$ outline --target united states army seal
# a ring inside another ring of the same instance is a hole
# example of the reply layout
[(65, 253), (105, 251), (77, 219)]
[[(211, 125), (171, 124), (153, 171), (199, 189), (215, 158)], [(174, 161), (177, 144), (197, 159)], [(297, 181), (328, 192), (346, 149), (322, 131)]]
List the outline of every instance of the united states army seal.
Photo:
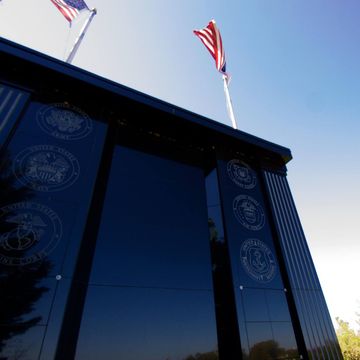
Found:
[(233, 211), (236, 218), (244, 227), (250, 230), (255, 230), (253, 231), (260, 230), (264, 226), (265, 222), (265, 215), (262, 206), (253, 198), (249, 196), (245, 195), (238, 195), (233, 201)]
[(247, 189), (251, 189), (256, 186), (257, 180), (255, 172), (244, 162), (237, 159), (232, 159), (227, 164), (227, 172), (230, 179), (237, 185), (242, 188)]
[(33, 202), (20, 202), (5, 206), (0, 209), (0, 220), (1, 228), (4, 229), (0, 235), (0, 264), (12, 266), (27, 265), (36, 262), (44, 258), (55, 249), (62, 236), (62, 224), (58, 215), (50, 208), (44, 205)]
[(48, 145), (37, 145), (25, 149), (19, 153), (15, 158), (13, 170), (19, 181), (24, 185), (35, 190), (44, 192), (59, 191), (71, 186), (78, 178), (80, 173), (80, 167), (78, 161), (75, 156), (65, 149), (56, 146)]
[(249, 276), (256, 281), (262, 283), (267, 283), (273, 280), (276, 274), (276, 263), (275, 258), (271, 250), (263, 241), (256, 239), (248, 239), (244, 241), (241, 247), (241, 264), (244, 269)]
[(37, 112), (37, 122), (40, 128), (46, 133), (56, 138), (64, 140), (78, 140), (86, 137), (92, 130), (92, 124), (91, 120), (87, 114), (78, 108), (64, 103), (57, 103), (44, 106)]

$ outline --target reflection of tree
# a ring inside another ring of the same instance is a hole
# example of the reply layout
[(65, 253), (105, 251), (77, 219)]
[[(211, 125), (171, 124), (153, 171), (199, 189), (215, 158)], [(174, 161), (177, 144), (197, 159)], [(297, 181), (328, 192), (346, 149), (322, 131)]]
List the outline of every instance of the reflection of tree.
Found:
[[(32, 317), (28, 320), (23, 318), (34, 310), (34, 306), (44, 293), (48, 291), (48, 288), (41, 286), (37, 286), (42, 279), (49, 273), (50, 265), (49, 261), (43, 261), (40, 265), (12, 267), (8, 270), (3, 266), (1, 267), (0, 282), (0, 291), (1, 295), (0, 302), (0, 306), (1, 310), (0, 315), (0, 354), (6, 344), (6, 341), (17, 335), (23, 334), (41, 321), (41, 316)], [(0, 357), (1, 360), (5, 358)]]
[(218, 340), (219, 354), (220, 358), (228, 360), (233, 360), (241, 358), (241, 348), (239, 331), (237, 321), (236, 307), (234, 301), (233, 285), (230, 265), (228, 248), (224, 240), (220, 238), (214, 220), (209, 217), (208, 223), (210, 239), (211, 255), (213, 270), (213, 275), (214, 293), (216, 309), (216, 316)]
[(213, 352), (199, 353), (194, 354), (196, 355), (191, 355), (187, 356), (184, 360), (218, 360), (219, 358), (218, 352), (216, 351), (211, 351)]
[(0, 207), (8, 204), (22, 201), (27, 200), (33, 196), (33, 194), (31, 190), (23, 186), (15, 186), (16, 181), (16, 177), (12, 171), (12, 163), (10, 155), (1, 150), (0, 155), (0, 175), (1, 173), (0, 182)]
[(259, 342), (250, 348), (249, 360), (263, 360), (292, 359), (298, 359), (299, 357), (297, 350), (289, 350), (279, 347), (279, 345), (276, 341), (272, 340), (267, 341)]
[[(24, 266), (18, 266), (0, 265), (0, 354), (3, 354), (7, 341), (16, 336), (24, 333), (41, 321), (41, 316), (27, 317), (34, 309), (35, 305), (44, 293), (48, 292), (48, 288), (38, 285), (49, 273), (51, 266), (49, 260), (44, 261)], [(6, 205), (28, 200), (33, 197), (32, 191), (24, 187), (16, 186), (16, 178), (12, 171), (12, 163), (9, 155), (2, 153), (0, 156), (0, 209)], [(16, 234), (19, 224), (13, 223), (8, 221), (3, 217), (0, 221), (0, 237), (4, 234)], [(20, 257), (25, 254), (28, 249), (8, 251), (7, 255), (12, 256)], [(16, 349), (16, 359), (26, 357), (26, 349)], [(35, 241), (29, 237), (36, 235), (29, 233), (28, 235), (30, 243)], [(0, 356), (0, 360), (4, 360), (8, 357)], [(15, 216), (18, 215), (14, 212), (8, 216)]]

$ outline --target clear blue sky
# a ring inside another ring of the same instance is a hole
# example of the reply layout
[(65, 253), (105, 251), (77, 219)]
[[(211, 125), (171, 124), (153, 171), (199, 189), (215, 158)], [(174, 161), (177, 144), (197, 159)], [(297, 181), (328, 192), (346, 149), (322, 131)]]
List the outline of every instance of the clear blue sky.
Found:
[[(359, 311), (355, 300), (360, 300), (360, 237), (359, 233), (360, 175), (359, 157), (360, 153), (360, 46), (360, 0), (229, 0), (220, 6), (217, 0), (183, 0), (179, 1), (159, 0), (87, 0), (89, 7), (96, 7), (98, 12), (73, 62), (77, 66), (212, 119), (230, 125), (226, 112), (221, 76), (217, 73), (212, 59), (205, 48), (193, 34), (192, 29), (205, 27), (210, 19), (215, 18), (221, 31), (226, 53), (228, 70), (232, 76), (230, 91), (240, 129), (244, 131), (291, 148), (294, 159), (289, 165), (288, 177), (332, 317), (339, 316), (354, 324), (355, 311)], [(0, 5), (0, 36), (12, 40), (60, 59), (64, 57), (86, 17), (82, 15), (70, 30), (66, 20), (49, 0), (1, 0)]]

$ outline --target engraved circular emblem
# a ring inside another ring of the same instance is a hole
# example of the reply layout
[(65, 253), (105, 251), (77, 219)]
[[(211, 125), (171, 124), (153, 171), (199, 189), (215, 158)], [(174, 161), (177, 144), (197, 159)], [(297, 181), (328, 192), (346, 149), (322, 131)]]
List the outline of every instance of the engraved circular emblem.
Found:
[(239, 195), (234, 199), (233, 204), (233, 208), (234, 214), (238, 221), (245, 227), (250, 230), (255, 230), (253, 231), (260, 230), (264, 226), (265, 222), (265, 215), (263, 209), (259, 203), (253, 198), (249, 196), (245, 195)]
[(18, 154), (15, 158), (13, 171), (20, 182), (26, 186), (38, 191), (49, 192), (62, 190), (73, 184), (78, 178), (80, 173), (80, 169), (78, 161), (74, 155), (62, 148), (50, 145), (39, 145), (26, 148)]
[(0, 264), (5, 265), (27, 265), (39, 261), (48, 255), (57, 245), (62, 235), (62, 224), (60, 219), (56, 213), (50, 208), (42, 204), (31, 202), (20, 202), (5, 206), (0, 209), (0, 222), (1, 226), (4, 230), (0, 236)]
[(265, 243), (260, 240), (256, 239), (248, 239), (242, 244), (241, 249), (241, 263), (243, 267), (246, 272), (250, 277), (258, 282), (263, 283), (267, 283), (273, 280), (276, 274), (276, 262), (273, 254), (269, 247)]
[(255, 172), (244, 162), (237, 159), (232, 159), (227, 164), (227, 172), (230, 179), (236, 184), (242, 188), (247, 189), (251, 189), (256, 186), (257, 180)]
[(92, 124), (91, 120), (87, 114), (78, 108), (62, 103), (57, 103), (41, 107), (37, 114), (37, 122), (41, 129), (48, 134), (56, 138), (64, 140), (78, 140), (87, 136), (92, 130)]

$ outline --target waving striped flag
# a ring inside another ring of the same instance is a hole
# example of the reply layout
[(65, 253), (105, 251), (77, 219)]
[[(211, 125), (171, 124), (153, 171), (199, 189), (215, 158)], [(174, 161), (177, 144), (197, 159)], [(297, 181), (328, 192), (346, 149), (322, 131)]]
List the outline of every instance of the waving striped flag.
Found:
[(59, 10), (67, 20), (71, 23), (72, 20), (77, 17), (80, 11), (84, 9), (88, 9), (87, 5), (86, 4), (83, 0), (51, 0), (51, 1)]
[(225, 54), (220, 33), (216, 25), (215, 20), (211, 20), (207, 26), (203, 29), (199, 30), (193, 30), (194, 34), (199, 37), (214, 59), (215, 61), (217, 70), (223, 74), (227, 77), (229, 76), (226, 72), (226, 65)]

